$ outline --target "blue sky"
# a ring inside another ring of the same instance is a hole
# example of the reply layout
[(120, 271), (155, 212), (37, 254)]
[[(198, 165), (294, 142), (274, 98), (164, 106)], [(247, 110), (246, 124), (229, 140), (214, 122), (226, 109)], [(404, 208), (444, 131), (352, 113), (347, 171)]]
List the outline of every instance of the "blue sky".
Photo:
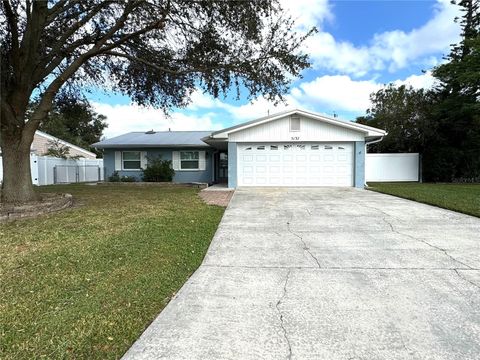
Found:
[(388, 83), (408, 84), (417, 88), (432, 86), (433, 80), (428, 70), (442, 61), (442, 57), (449, 52), (449, 45), (459, 40), (460, 27), (453, 20), (459, 13), (457, 6), (450, 4), (450, 0), (357, 1), (301, 0), (281, 0), (283, 6), (296, 20), (298, 33), (314, 25), (320, 31), (306, 42), (304, 50), (310, 57), (313, 67), (303, 72), (303, 78), (294, 80), (290, 91), (286, 96), (287, 104), (275, 107), (262, 98), (249, 103), (244, 98), (237, 101), (232, 98), (216, 99), (199, 91), (193, 94), (191, 104), (185, 109), (175, 109), (167, 118), (160, 110), (135, 106), (124, 96), (97, 91), (89, 96), (96, 110), (108, 117), (109, 128), (104, 132), (107, 138), (129, 131), (158, 130), (215, 130), (289, 108), (297, 107), (329, 115), (335, 113), (345, 120), (354, 120), (356, 116), (364, 114), (369, 105), (368, 95)]

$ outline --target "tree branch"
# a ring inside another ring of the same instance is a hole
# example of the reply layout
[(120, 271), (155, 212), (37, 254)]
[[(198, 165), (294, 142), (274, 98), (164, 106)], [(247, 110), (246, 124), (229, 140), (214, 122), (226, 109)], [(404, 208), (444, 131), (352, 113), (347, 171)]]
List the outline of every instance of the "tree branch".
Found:
[(170, 0), (168, 0), (167, 5), (161, 19), (154, 22), (142, 29), (132, 33), (127, 34), (123, 37), (116, 41), (100, 49), (97, 54), (103, 53), (110, 50), (115, 48), (123, 44), (130, 39), (144, 34), (154, 29), (163, 29), (165, 26), (165, 21), (168, 14), (170, 10)]
[(40, 82), (43, 78), (56, 68), (77, 46), (88, 44), (88, 38), (81, 39), (74, 42), (75, 46), (72, 50), (72, 46), (70, 46), (66, 49), (62, 49), (66, 42), (73, 34), (90, 20), (108, 3), (100, 2), (94, 9), (70, 27), (68, 31), (63, 34), (59, 40), (55, 42), (50, 51), (49, 56), (45, 57), (37, 67), (34, 78), (36, 83)]
[(3, 4), (5, 9), (5, 13), (9, 26), (11, 30), (12, 48), (12, 64), (18, 63), (19, 40), (17, 20), (17, 14), (13, 10), (8, 0), (3, 0)]
[(128, 54), (115, 51), (106, 51), (108, 52), (104, 52), (100, 55), (108, 55), (125, 58), (133, 62), (138, 62), (142, 63), (159, 71), (160, 71), (174, 75), (181, 75), (193, 72), (195, 72), (198, 70), (184, 70), (180, 71), (164, 68), (157, 65), (147, 60), (134, 56)]
[(80, 0), (70, 0), (70, 1), (67, 6), (63, 6), (69, 1), (67, 0), (60, 0), (50, 9), (47, 18), (47, 23), (51, 23), (59, 13), (65, 12), (74, 6), (75, 4), (80, 2)]

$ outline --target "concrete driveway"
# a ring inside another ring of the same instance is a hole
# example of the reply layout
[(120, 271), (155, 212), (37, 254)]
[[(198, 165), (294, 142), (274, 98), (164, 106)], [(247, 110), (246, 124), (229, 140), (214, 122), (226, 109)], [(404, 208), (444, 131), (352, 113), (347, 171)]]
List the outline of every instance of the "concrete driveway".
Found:
[(316, 188), (304, 189), (284, 188), (280, 189), (243, 189), (237, 190), (223, 218), (203, 264), (127, 353), (125, 359), (446, 359), (480, 359), (480, 219), (410, 201), (368, 191), (345, 188)]

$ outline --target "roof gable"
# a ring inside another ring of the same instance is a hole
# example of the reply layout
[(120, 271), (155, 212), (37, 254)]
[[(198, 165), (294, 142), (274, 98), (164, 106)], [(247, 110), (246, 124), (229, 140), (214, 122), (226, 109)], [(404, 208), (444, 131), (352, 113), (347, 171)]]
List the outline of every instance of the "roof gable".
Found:
[(57, 142), (63, 146), (74, 149), (80, 152), (88, 155), (92, 157), (96, 158), (96, 154), (89, 151), (85, 149), (58, 138), (54, 136), (39, 130), (36, 130), (35, 135), (43, 138), (49, 140), (47, 141), (52, 141)]
[(307, 118), (323, 122), (332, 125), (348, 129), (362, 133), (366, 136), (383, 136), (387, 133), (383, 130), (364, 125), (342, 120), (331, 118), (318, 114), (298, 109), (295, 109), (274, 114), (244, 123), (212, 133), (211, 138), (227, 138), (231, 134), (274, 121), (293, 115), (298, 115)]

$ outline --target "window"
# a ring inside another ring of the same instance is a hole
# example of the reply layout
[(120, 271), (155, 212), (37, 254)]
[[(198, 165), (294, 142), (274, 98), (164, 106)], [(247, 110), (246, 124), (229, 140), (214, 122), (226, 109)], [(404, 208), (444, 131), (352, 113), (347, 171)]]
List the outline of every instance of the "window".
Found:
[(199, 152), (197, 151), (181, 151), (180, 154), (180, 169), (183, 170), (198, 170), (199, 168)]
[(343, 150), (346, 148), (339, 146), (338, 149)]
[(311, 149), (314, 150), (319, 150), (319, 145), (311, 145)]
[(284, 150), (289, 150), (293, 149), (293, 145), (289, 145), (291, 144), (287, 145), (284, 145)]
[(257, 150), (265, 150), (265, 146), (261, 145), (262, 146), (257, 146)]
[(250, 146), (248, 147), (246, 147), (245, 150), (247, 151), (252, 150), (252, 147)]
[(301, 150), (305, 150), (306, 148), (307, 147), (303, 144), (297, 144), (297, 149)]
[(276, 145), (271, 145), (270, 148), (270, 150), (278, 150), (278, 146)]
[(292, 132), (296, 132), (300, 131), (300, 118), (298, 117), (290, 117), (290, 131)]
[(324, 148), (324, 149), (329, 150), (333, 149), (333, 147), (329, 145), (325, 145)]
[(122, 157), (123, 169), (128, 170), (140, 170), (141, 168), (141, 152), (139, 151), (125, 151), (123, 152), (122, 153)]

